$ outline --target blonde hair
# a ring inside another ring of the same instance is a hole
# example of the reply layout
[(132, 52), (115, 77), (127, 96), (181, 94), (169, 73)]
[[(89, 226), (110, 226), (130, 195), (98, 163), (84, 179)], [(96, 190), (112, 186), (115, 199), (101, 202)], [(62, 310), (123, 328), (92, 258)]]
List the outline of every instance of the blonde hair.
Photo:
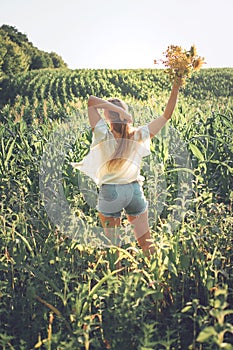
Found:
[[(109, 171), (113, 171), (119, 169), (125, 162), (130, 154), (131, 144), (128, 140), (132, 138), (134, 134), (134, 132), (130, 132), (130, 127), (128, 122), (127, 121), (123, 121), (121, 120), (118, 112), (113, 111), (109, 111), (110, 122), (113, 130), (120, 134), (119, 142), (117, 143), (117, 147), (113, 155), (112, 154), (112, 159), (107, 162), (107, 166)], [(128, 111), (128, 107), (126, 103), (123, 101), (117, 98), (109, 98), (108, 101)]]

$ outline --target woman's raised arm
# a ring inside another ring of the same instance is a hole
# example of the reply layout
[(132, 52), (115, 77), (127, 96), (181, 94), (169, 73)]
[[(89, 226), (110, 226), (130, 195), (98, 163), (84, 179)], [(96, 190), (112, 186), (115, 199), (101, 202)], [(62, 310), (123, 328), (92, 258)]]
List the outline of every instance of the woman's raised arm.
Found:
[(175, 81), (173, 84), (169, 99), (168, 100), (166, 107), (162, 116), (157, 118), (148, 124), (149, 130), (151, 137), (155, 136), (165, 124), (171, 117), (172, 115), (177, 102), (178, 95), (180, 86), (181, 86), (181, 82), (179, 81)]
[[(102, 109), (119, 113), (119, 117), (122, 121), (125, 120), (129, 122), (132, 122), (132, 118), (130, 114), (124, 109), (106, 100), (99, 98), (95, 96), (91, 95), (88, 100), (88, 115), (90, 124), (93, 129), (97, 123), (101, 118), (101, 116), (99, 112), (98, 113), (98, 109)], [(109, 119), (106, 113), (106, 117), (110, 122), (110, 117)]]

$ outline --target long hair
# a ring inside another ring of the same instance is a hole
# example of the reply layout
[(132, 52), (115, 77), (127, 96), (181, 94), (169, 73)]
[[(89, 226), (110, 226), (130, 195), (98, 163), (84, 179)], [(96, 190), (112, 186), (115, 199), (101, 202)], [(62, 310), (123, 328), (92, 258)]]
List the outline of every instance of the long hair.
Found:
[[(112, 157), (107, 163), (107, 167), (110, 172), (118, 169), (124, 164), (128, 157), (130, 153), (131, 143), (129, 140), (133, 137), (134, 132), (130, 132), (130, 128), (129, 123), (125, 121), (121, 121), (120, 116), (119, 118), (119, 113), (110, 110), (109, 113), (110, 121), (112, 129), (117, 132), (120, 136), (117, 140), (117, 146), (115, 151), (112, 156)], [(110, 98), (112, 99), (108, 99), (108, 101), (126, 110), (127, 112), (128, 108), (128, 107), (124, 102), (119, 99), (115, 98)]]

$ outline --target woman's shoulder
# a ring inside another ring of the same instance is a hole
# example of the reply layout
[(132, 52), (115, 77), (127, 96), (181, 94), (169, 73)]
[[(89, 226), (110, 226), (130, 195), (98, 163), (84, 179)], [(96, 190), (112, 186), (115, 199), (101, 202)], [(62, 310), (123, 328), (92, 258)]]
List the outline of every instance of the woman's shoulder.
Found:
[(92, 143), (92, 147), (105, 140), (111, 138), (111, 134), (108, 127), (107, 123), (102, 119), (98, 121), (98, 122), (95, 126), (94, 130), (92, 130), (93, 134)]
[(149, 129), (147, 124), (145, 125), (143, 125), (138, 127), (134, 127), (133, 134), (134, 139), (138, 140), (142, 140), (148, 137), (150, 137), (149, 133)]
[(129, 129), (128, 130), (130, 135), (133, 136), (137, 130), (138, 128), (137, 127), (129, 126)]

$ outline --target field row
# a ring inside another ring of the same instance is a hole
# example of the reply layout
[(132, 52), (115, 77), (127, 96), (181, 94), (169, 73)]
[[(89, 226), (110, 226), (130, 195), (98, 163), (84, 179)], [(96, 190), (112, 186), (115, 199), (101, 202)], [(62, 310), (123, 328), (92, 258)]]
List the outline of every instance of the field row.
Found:
[[(130, 96), (138, 100), (147, 100), (151, 97), (156, 95), (169, 88), (170, 84), (167, 76), (163, 70), (156, 69), (120, 70), (80, 70), (58, 69), (43, 69), (45, 70), (32, 71), (15, 77), (13, 81), (5, 79), (0, 85), (1, 95), (0, 104), (3, 105), (9, 103), (13, 105), (17, 96), (27, 97), (31, 103), (37, 99), (40, 101), (51, 98), (56, 105), (60, 104), (63, 105), (76, 98), (80, 99), (84, 99), (91, 94), (104, 97), (114, 96)], [(210, 97), (231, 97), (233, 74), (233, 69), (205, 69), (195, 74), (188, 82), (183, 91), (184, 96), (191, 96), (197, 99), (204, 99)]]

